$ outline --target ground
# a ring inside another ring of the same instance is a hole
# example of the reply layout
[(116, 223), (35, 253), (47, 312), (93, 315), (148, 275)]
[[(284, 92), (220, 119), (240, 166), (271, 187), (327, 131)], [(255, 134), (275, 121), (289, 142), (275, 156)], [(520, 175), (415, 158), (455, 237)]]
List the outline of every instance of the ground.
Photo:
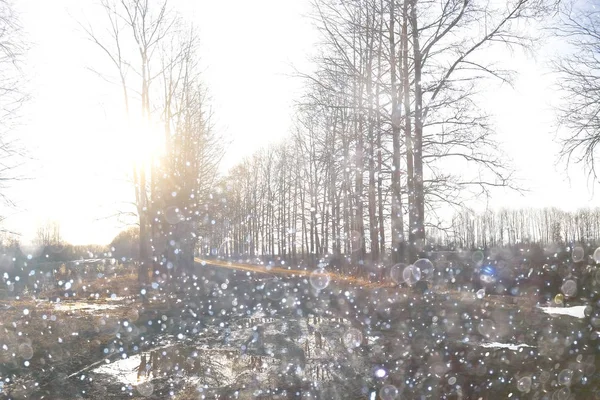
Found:
[(2, 394), (5, 398), (167, 398), (184, 399), (215, 398), (321, 398), (325, 399), (500, 398), (600, 398), (597, 358), (598, 340), (596, 329), (600, 327), (593, 304), (572, 308), (541, 309), (529, 298), (483, 295), (435, 288), (424, 294), (415, 288), (374, 284), (329, 274), (328, 279), (306, 273), (283, 273), (271, 269), (258, 272), (252, 268), (231, 268), (201, 263), (186, 280), (146, 289), (144, 296), (133, 275), (107, 277), (81, 284), (74, 299), (59, 291), (43, 294), (37, 299), (14, 299), (3, 303), (0, 329)]

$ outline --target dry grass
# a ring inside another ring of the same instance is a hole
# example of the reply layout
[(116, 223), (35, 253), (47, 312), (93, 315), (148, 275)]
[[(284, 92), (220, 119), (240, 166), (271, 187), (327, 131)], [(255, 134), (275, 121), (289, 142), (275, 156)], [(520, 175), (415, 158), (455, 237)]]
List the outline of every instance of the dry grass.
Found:
[[(139, 293), (140, 289), (137, 274), (133, 273), (123, 275), (113, 274), (105, 276), (101, 278), (90, 278), (77, 281), (72, 284), (71, 290), (76, 293), (76, 297), (82, 299), (87, 299), (93, 297), (99, 299), (106, 298), (110, 298), (113, 294), (118, 297), (123, 297)], [(53, 299), (60, 298), (64, 298), (65, 290), (63, 287), (56, 287), (39, 293), (39, 298)]]
[[(84, 312), (60, 311), (56, 310), (54, 304), (47, 302), (37, 302), (30, 300), (18, 300), (10, 302), (11, 308), (0, 311), (0, 342), (5, 343), (7, 347), (0, 349), (0, 362), (12, 364), (16, 368), (23, 367), (26, 360), (30, 360), (30, 370), (43, 368), (48, 364), (52, 364), (60, 370), (68, 370), (68, 364), (77, 364), (78, 359), (85, 359), (90, 352), (108, 339), (108, 335), (97, 328), (97, 321), (93, 315)], [(32, 350), (33, 354), (27, 354)]]
[[(155, 308), (153, 304), (143, 305), (130, 296), (139, 293), (139, 286), (136, 274), (114, 275), (74, 282), (71, 289), (76, 295), (67, 297), (64, 288), (58, 287), (44, 292), (37, 298), (26, 297), (7, 299), (0, 302), (0, 347), (0, 361), (4, 371), (11, 371), (24, 378), (35, 376), (40, 385), (39, 389), (44, 390), (44, 382), (50, 385), (56, 376), (66, 377), (103, 358), (102, 349), (114, 338), (120, 323), (124, 320), (136, 321), (148, 310)], [(104, 309), (94, 309), (100, 304), (115, 305)], [(119, 298), (111, 300), (113, 294)], [(14, 382), (16, 388), (19, 382)]]

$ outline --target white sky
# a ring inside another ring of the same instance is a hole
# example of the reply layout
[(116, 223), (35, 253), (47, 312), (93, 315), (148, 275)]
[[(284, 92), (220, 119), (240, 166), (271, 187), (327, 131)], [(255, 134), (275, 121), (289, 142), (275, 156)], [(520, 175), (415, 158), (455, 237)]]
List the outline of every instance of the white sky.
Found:
[[(31, 239), (38, 225), (47, 219), (60, 220), (63, 237), (71, 243), (108, 243), (122, 227), (115, 219), (106, 219), (133, 197), (133, 192), (126, 180), (129, 173), (128, 148), (116, 124), (122, 97), (86, 68), (101, 66), (105, 60), (77, 26), (77, 20), (94, 22), (97, 15), (90, 8), (92, 0), (19, 0), (18, 5), (23, 26), (32, 44), (26, 66), (33, 99), (25, 110), (25, 119), (18, 135), (34, 160), (26, 172), (32, 179), (15, 184), (12, 193), (19, 207), (7, 221), (8, 228), (23, 233), (25, 241)], [(218, 130), (231, 140), (224, 163), (225, 169), (264, 145), (287, 135), (291, 120), (291, 104), (301, 91), (301, 81), (290, 78), (292, 65), (303, 71), (310, 67), (307, 61), (316, 37), (310, 22), (304, 16), (309, 10), (308, 0), (231, 0), (226, 2), (207, 0), (175, 0), (188, 18), (200, 29), (202, 65), (206, 68), (204, 79), (210, 92)], [(514, 162), (522, 185), (531, 189), (525, 196), (504, 192), (493, 201), (492, 206), (556, 206), (569, 209), (593, 205), (591, 192), (581, 171), (574, 170), (568, 183), (563, 167), (556, 162), (557, 145), (553, 144), (552, 116), (548, 102), (554, 97), (549, 78), (540, 72), (540, 63), (521, 55), (514, 55), (511, 65), (520, 72), (515, 89), (505, 88), (494, 91), (489, 101), (498, 126), (498, 138)]]

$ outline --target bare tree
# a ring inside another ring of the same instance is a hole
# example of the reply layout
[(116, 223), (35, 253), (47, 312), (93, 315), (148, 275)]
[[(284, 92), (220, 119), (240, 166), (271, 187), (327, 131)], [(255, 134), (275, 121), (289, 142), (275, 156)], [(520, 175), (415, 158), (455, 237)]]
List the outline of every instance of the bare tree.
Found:
[(18, 143), (18, 139), (12, 136), (11, 132), (19, 122), (21, 115), (19, 111), (29, 96), (24, 89), (25, 82), (21, 68), (27, 47), (23, 32), (17, 15), (10, 0), (0, 0), (0, 196), (7, 204), (13, 204), (4, 191), (8, 187), (9, 182), (20, 178), (16, 171), (24, 154)]
[[(354, 0), (350, 1), (314, 0), (314, 19), (323, 39), (314, 60), (317, 67), (311, 75), (299, 74), (306, 81), (306, 89), (297, 106), (297, 113), (289, 148), (274, 147), (256, 154), (236, 167), (222, 183), (225, 188), (216, 195), (221, 221), (215, 221), (211, 242), (234, 253), (289, 257), (290, 253), (312, 261), (330, 253), (347, 258), (358, 272), (365, 272), (371, 262), (408, 259), (414, 261), (425, 243), (425, 228), (452, 237), (452, 231), (440, 223), (436, 213), (441, 204), (463, 210), (465, 196), (487, 194), (490, 187), (510, 185), (510, 173), (493, 139), (494, 131), (485, 112), (476, 105), (478, 84), (488, 77), (507, 82), (512, 74), (496, 65), (490, 56), (497, 46), (529, 46), (532, 38), (521, 31), (521, 22), (538, 18), (546, 12), (544, 1), (513, 1), (506, 7), (479, 1), (428, 1)], [(519, 220), (510, 222), (519, 232), (507, 232), (508, 221), (489, 213), (480, 218), (467, 218), (460, 214), (454, 219), (460, 227), (456, 233), (464, 243), (498, 243), (528, 234), (531, 229)], [(449, 171), (448, 166), (457, 163), (464, 167), (462, 172)], [(404, 251), (405, 234), (408, 230), (409, 254)]]
[[(152, 213), (154, 220), (162, 221), (153, 225), (155, 232), (154, 248), (157, 258), (166, 258), (168, 264), (177, 264), (181, 267), (180, 272), (189, 271), (193, 263), (193, 252), (198, 238), (199, 206), (208, 196), (217, 179), (217, 168), (223, 153), (223, 143), (213, 129), (206, 91), (200, 79), (197, 53), (197, 38), (192, 27), (163, 49), (162, 71), (163, 97), (162, 119), (164, 123), (164, 133), (165, 153), (162, 158), (160, 167), (155, 171), (154, 188), (152, 192)], [(162, 248), (157, 249), (158, 243), (162, 243)]]
[(440, 243), (453, 243), (459, 247), (482, 248), (487, 248), (499, 246), (509, 246), (521, 243), (535, 243), (543, 245), (553, 244), (582, 243), (589, 245), (600, 242), (600, 209), (596, 208), (592, 209), (586, 208), (571, 212), (563, 211), (555, 208), (529, 209), (503, 209), (495, 211), (490, 210), (480, 213), (464, 210), (455, 214), (453, 218), (452, 231), (449, 235), (446, 231), (431, 229), (430, 234), (438, 238)]
[(560, 10), (560, 22), (555, 30), (556, 34), (567, 41), (569, 48), (556, 59), (553, 64), (557, 77), (557, 84), (564, 100), (557, 107), (557, 118), (559, 128), (564, 128), (561, 156), (568, 162), (582, 163), (593, 177), (597, 178), (596, 166), (597, 160), (597, 147), (600, 143), (600, 12), (593, 1), (576, 2), (565, 2)]
[[(132, 119), (132, 92), (140, 95), (136, 99), (139, 107), (139, 119), (146, 129), (152, 125), (151, 109), (151, 85), (160, 74), (159, 64), (157, 58), (159, 46), (176, 25), (177, 18), (170, 14), (166, 0), (160, 2), (136, 0), (101, 0), (101, 7), (106, 18), (106, 30), (101, 34), (97, 34), (93, 26), (82, 26), (91, 42), (98, 46), (111, 62), (117, 71), (123, 95), (125, 110), (128, 121)], [(140, 256), (140, 281), (144, 283), (148, 280), (148, 273), (150, 265), (150, 250), (151, 218), (149, 218), (149, 192), (155, 185), (148, 181), (147, 175), (153, 163), (149, 165), (135, 165), (133, 171), (133, 175), (136, 203), (139, 220)]]
[(140, 121), (143, 133), (137, 140), (147, 140), (146, 135), (153, 131), (152, 126), (162, 130), (159, 140), (164, 146), (164, 154), (152, 154), (150, 159), (133, 168), (133, 177), (139, 226), (140, 265), (139, 280), (146, 284), (150, 269), (164, 278), (172, 275), (173, 267), (179, 264), (181, 273), (190, 267), (199, 230), (200, 210), (215, 180), (223, 149), (220, 139), (212, 130), (211, 113), (205, 88), (200, 80), (197, 49), (198, 39), (193, 28), (184, 23), (178, 14), (170, 10), (167, 0), (101, 0), (101, 9), (106, 17), (104, 30), (90, 26), (83, 26), (89, 38), (108, 58), (118, 75), (117, 81), (122, 90), (125, 112), (132, 128), (135, 120)]
[(27, 97), (22, 88), (24, 82), (20, 67), (26, 48), (24, 37), (18, 18), (10, 1), (8, 0), (0, 0), (0, 7), (0, 115), (2, 133), (7, 132), (13, 125), (18, 116), (17, 112)]
[(63, 242), (60, 231), (60, 224), (56, 221), (47, 221), (38, 227), (34, 241), (36, 245), (44, 247), (51, 246), (60, 246)]

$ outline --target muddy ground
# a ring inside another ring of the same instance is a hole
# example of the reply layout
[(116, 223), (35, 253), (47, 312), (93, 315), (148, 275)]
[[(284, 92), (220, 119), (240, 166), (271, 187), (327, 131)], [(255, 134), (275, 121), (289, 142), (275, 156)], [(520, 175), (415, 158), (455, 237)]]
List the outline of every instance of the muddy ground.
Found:
[(0, 397), (15, 399), (103, 399), (108, 398), (243, 399), (247, 398), (280, 399), (422, 399), (530, 398), (543, 399), (600, 398), (600, 379), (598, 359), (600, 321), (596, 304), (582, 304), (577, 307), (544, 309), (529, 301), (464, 292), (434, 290), (425, 294), (409, 288), (365, 287), (348, 282), (312, 282), (310, 278), (257, 273), (198, 265), (194, 274), (171, 288), (157, 286), (142, 293), (130, 277), (115, 277), (68, 298), (59, 295), (43, 299), (22, 299), (5, 302), (0, 311)]

